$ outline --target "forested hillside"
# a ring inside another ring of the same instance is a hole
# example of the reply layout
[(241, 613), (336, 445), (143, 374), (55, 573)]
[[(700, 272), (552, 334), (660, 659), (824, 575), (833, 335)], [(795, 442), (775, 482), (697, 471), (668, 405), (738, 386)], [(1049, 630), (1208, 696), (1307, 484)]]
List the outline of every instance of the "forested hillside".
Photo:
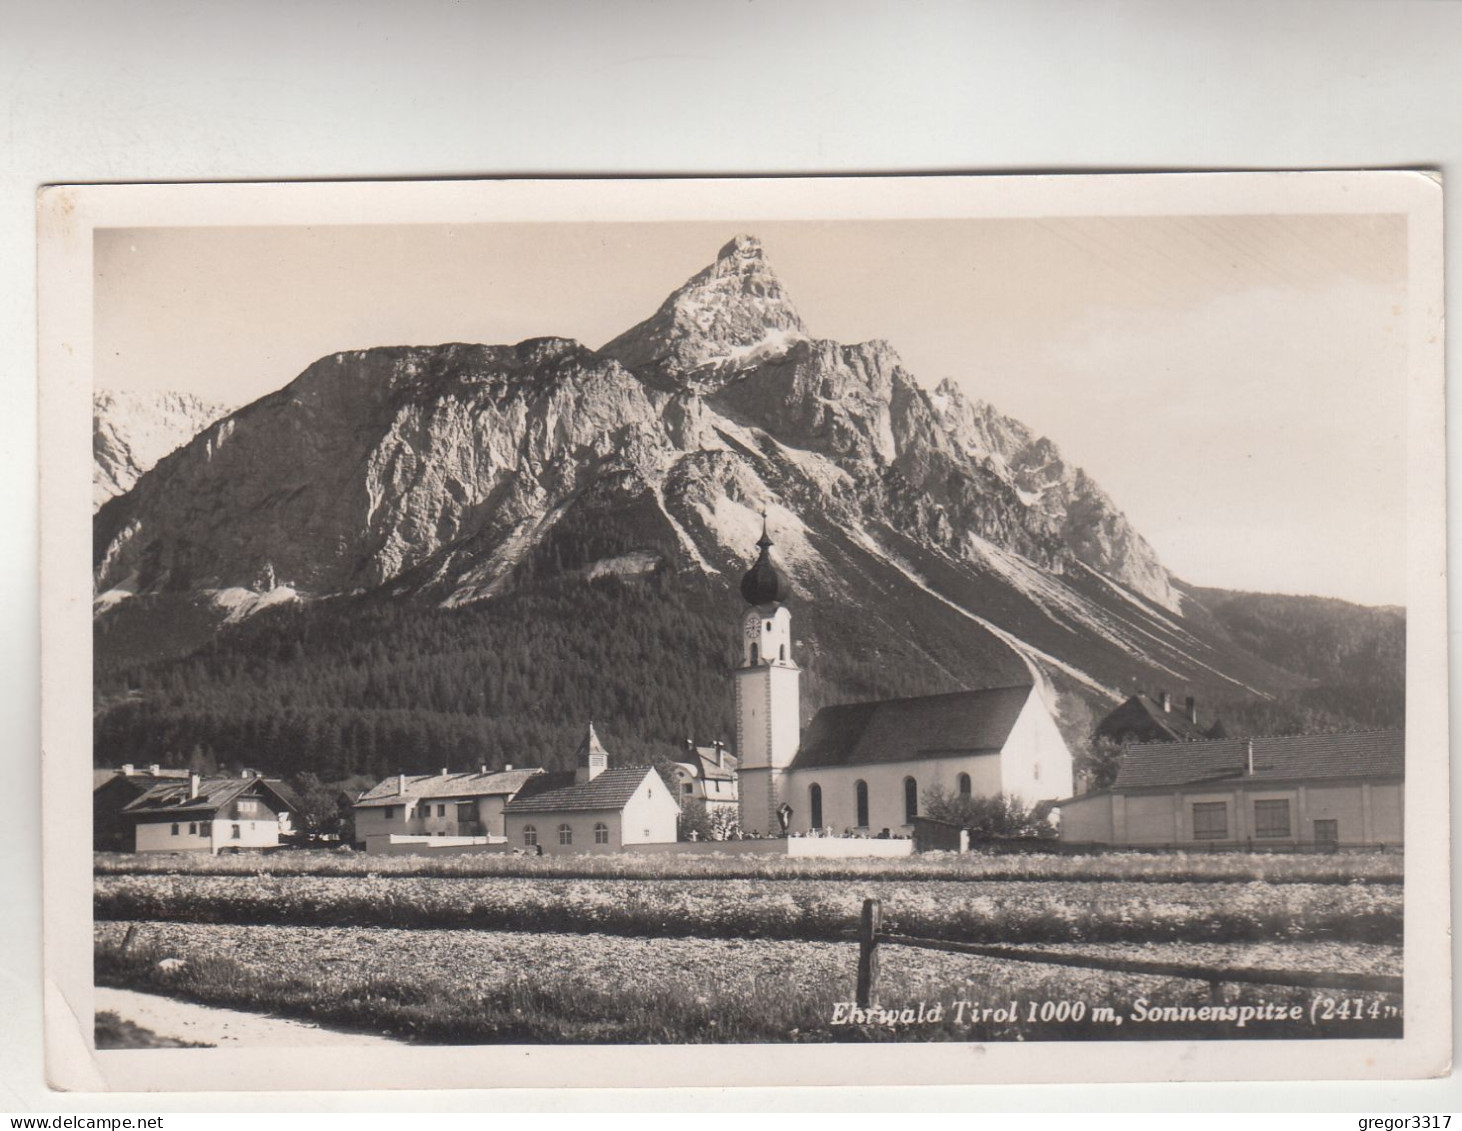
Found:
[(1331, 598), (1253, 593), (1194, 587), (1186, 590), (1206, 607), (1237, 646), (1313, 682), (1313, 687), (1283, 693), (1275, 701), (1237, 700), (1223, 704), (1220, 713), (1229, 734), (1284, 733), (1352, 727), (1402, 727), (1405, 721), (1405, 610), (1393, 607), (1366, 607)]
[[(566, 767), (588, 721), (592, 717), (616, 764), (647, 763), (674, 754), (683, 738), (734, 740), (729, 676), (740, 600), (730, 589), (693, 577), (595, 578), (565, 572), (490, 601), (455, 610), (370, 596), (271, 609), (223, 632), (192, 654), (139, 662), (108, 648), (106, 620), (98, 624), (96, 754), (98, 764), (151, 763), (245, 766), (281, 773), (315, 772), (327, 780), (480, 765)], [(930, 688), (930, 671), (858, 645), (857, 625), (805, 604), (795, 625), (803, 663), (804, 715), (826, 702), (917, 693)], [(952, 690), (948, 679), (932, 690)]]

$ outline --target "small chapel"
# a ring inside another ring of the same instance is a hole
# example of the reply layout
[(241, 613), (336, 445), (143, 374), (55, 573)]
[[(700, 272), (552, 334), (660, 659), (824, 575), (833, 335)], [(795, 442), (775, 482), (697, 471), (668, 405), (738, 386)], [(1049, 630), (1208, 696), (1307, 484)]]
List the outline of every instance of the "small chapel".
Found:
[(800, 727), (799, 667), (794, 656), (788, 581), (771, 559), (772, 543), (764, 521), (756, 559), (742, 579), (741, 657), (733, 671), (741, 828), (749, 833), (786, 831), (794, 835), (910, 835), (925, 792), (931, 787), (968, 796), (1012, 795), (1026, 804), (1067, 797), (1073, 793), (1073, 758), (1035, 681), (925, 696), (844, 704), (821, 708), (804, 731)]

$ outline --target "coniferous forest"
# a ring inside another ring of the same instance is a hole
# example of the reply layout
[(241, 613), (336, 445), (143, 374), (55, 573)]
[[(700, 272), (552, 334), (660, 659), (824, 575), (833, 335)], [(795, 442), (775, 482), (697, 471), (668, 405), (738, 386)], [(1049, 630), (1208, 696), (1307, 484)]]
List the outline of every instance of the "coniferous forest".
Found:
[[(590, 580), (567, 572), (528, 584), (498, 598), (455, 609), (373, 595), (271, 609), (209, 635), (197, 650), (163, 645), (145, 659), (124, 644), (126, 618), (103, 618), (97, 628), (95, 759), (99, 765), (138, 763), (253, 768), (282, 775), (310, 771), (327, 780), (503, 765), (566, 768), (591, 718), (617, 765), (656, 763), (676, 754), (686, 739), (734, 741), (730, 679), (741, 602), (727, 584), (666, 574)], [(804, 657), (803, 702), (807, 716), (823, 703), (955, 689), (932, 684), (926, 667), (889, 661), (833, 612), (803, 605), (795, 629)]]
[(1332, 598), (1253, 593), (1212, 589), (1193, 589), (1194, 593), (1239, 647), (1279, 667), (1310, 679), (1312, 686), (1284, 693), (1270, 700), (1246, 699), (1222, 703), (1219, 712), (1229, 735), (1298, 733), (1353, 728), (1399, 728), (1405, 725), (1406, 653), (1406, 613), (1401, 608), (1360, 606)]
[[(731, 574), (711, 576), (662, 566), (646, 574), (591, 576), (585, 566), (647, 547), (644, 530), (599, 516), (546, 539), (521, 562), (498, 596), (455, 608), (384, 592), (274, 607), (220, 629), (219, 614), (197, 596), (136, 596), (96, 621), (94, 761), (101, 766), (156, 763), (212, 770), (249, 768), (283, 776), (311, 773), (324, 781), (512, 765), (566, 769), (591, 718), (617, 765), (666, 763), (677, 755), (688, 737), (702, 744), (735, 739), (729, 671), (738, 653), (737, 624), (743, 605)], [(1404, 610), (1368, 608), (1325, 599), (1191, 590), (1238, 647), (1310, 683), (1273, 696), (1213, 703), (1229, 735), (1404, 725)], [(803, 598), (792, 605), (805, 722), (823, 704), (958, 690), (961, 672), (992, 685), (1022, 679), (1023, 669), (995, 656), (976, 678), (969, 652), (937, 617), (921, 619), (913, 633), (879, 632), (868, 606)], [(1093, 703), (1061, 714), (1068, 741), (1080, 759), (1102, 706)]]

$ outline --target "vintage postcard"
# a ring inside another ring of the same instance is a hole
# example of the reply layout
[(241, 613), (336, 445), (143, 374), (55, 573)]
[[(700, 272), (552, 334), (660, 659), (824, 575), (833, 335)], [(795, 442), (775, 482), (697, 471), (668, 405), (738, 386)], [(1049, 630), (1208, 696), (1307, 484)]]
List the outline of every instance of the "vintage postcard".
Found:
[(1447, 1071), (1450, 1043), (1441, 191), (1425, 172), (52, 187), (40, 203), (47, 1048), (55, 1087), (106, 1090), (972, 1083), (1419, 1077)]

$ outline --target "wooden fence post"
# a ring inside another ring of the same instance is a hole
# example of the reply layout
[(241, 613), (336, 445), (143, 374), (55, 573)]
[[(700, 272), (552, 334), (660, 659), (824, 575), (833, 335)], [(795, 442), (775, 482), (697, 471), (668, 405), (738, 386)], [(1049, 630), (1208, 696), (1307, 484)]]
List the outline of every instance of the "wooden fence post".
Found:
[(878, 952), (878, 935), (881, 925), (881, 900), (869, 898), (863, 904), (859, 932), (859, 953), (856, 994), (856, 1002), (859, 1009), (868, 1009), (876, 1005), (878, 986), (879, 959)]

